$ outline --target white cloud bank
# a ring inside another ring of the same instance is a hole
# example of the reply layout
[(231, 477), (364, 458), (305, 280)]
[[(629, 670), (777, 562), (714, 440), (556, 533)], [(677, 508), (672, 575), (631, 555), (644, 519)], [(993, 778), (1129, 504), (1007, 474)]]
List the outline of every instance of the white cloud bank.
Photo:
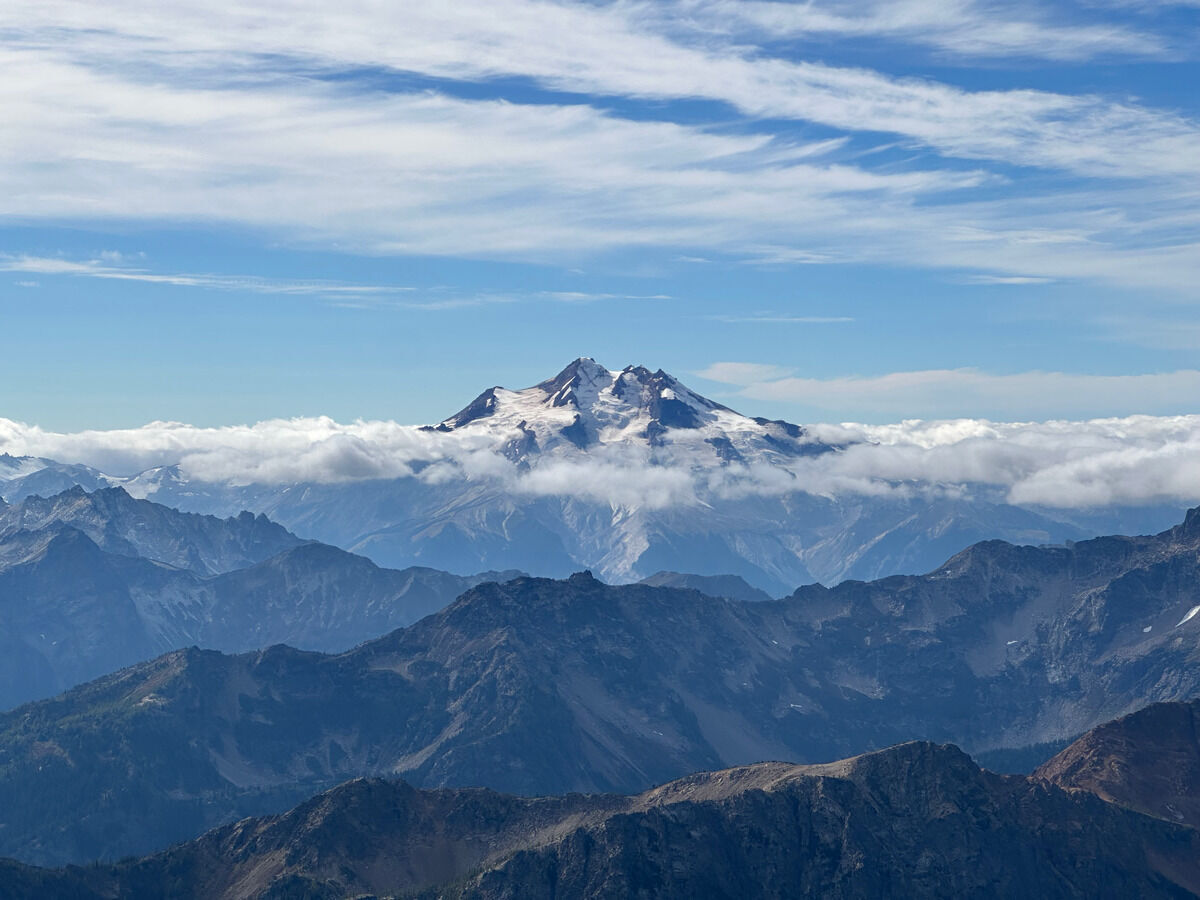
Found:
[(713, 466), (708, 453), (700, 465), (678, 448), (655, 458), (646, 447), (610, 447), (568, 457), (543, 460), (524, 472), (494, 451), (499, 438), (472, 432), (442, 433), (381, 421), (340, 424), (326, 418), (263, 421), (254, 425), (212, 428), (158, 422), (134, 429), (56, 433), (0, 418), (0, 452), (88, 464), (113, 474), (128, 475), (156, 466), (178, 464), (188, 478), (237, 484), (350, 481), (377, 478), (413, 478), (432, 486), (468, 481), (526, 496), (556, 496), (621, 507), (661, 508), (753, 496), (775, 496), (801, 491), (827, 496), (932, 493), (963, 494), (981, 487), (1016, 504), (1069, 508), (1200, 502), (1200, 415), (1162, 417), (1149, 416), (1035, 423), (1000, 423), (974, 419), (902, 422), (888, 425), (832, 424), (811, 426), (813, 436), (846, 449), (779, 465)]

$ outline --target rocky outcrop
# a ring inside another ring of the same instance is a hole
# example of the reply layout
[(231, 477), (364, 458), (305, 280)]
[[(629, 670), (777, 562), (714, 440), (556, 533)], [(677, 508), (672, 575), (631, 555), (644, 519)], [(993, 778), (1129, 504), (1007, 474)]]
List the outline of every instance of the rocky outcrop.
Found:
[(760, 602), (772, 599), (770, 595), (752, 586), (736, 575), (698, 575), (665, 571), (661, 571), (638, 582), (650, 586), (696, 590), (709, 596), (747, 602)]
[(1035, 775), (1062, 787), (1082, 789), (1129, 808), (1170, 821), (1200, 829), (1200, 700), (1187, 703), (1158, 703), (1092, 730), (1036, 770)]

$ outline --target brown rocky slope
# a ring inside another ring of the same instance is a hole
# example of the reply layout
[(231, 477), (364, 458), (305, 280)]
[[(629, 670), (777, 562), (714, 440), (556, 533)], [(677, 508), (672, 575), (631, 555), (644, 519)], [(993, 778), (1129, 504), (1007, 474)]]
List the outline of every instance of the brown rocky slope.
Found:
[(1038, 778), (996, 775), (982, 770), (955, 747), (913, 742), (840, 762), (814, 766), (768, 763), (691, 776), (641, 794), (520, 798), (481, 789), (422, 791), (396, 781), (361, 778), (331, 790), (282, 815), (245, 820), (146, 859), (114, 866), (52, 871), (0, 866), (0, 896), (269, 898), (421, 895), (432, 898), (737, 897), (743, 898), (905, 896), (940, 897), (1188, 897), (1200, 890), (1200, 832), (1112, 805), (1085, 791), (1067, 791)]

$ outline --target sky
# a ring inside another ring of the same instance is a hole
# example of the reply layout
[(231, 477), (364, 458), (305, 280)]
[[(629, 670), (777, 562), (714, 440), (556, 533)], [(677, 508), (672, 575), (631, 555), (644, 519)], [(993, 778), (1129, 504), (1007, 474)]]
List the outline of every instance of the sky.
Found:
[(967, 417), (1014, 421), (1200, 413), (1200, 3), (1135, 0), (1024, 4), (942, 0), (543, 2), (372, 3), (367, 0), (266, 0), (256, 3), (11, 0), (0, 6), (0, 418), (64, 432), (135, 427), (158, 419), (208, 427), (299, 417), (430, 422), (449, 416), (490, 384), (520, 388), (551, 376), (577, 355), (668, 370), (699, 391), (746, 413), (804, 422), (890, 422)]

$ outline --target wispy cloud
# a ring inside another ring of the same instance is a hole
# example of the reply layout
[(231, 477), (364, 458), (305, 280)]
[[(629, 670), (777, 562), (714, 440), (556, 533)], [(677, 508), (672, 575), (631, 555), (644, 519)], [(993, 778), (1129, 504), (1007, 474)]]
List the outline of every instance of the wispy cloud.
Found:
[(829, 378), (809, 378), (771, 374), (772, 367), (764, 367), (759, 377), (748, 377), (759, 370), (739, 363), (717, 363), (703, 372), (704, 376), (740, 387), (740, 397), (798, 404), (811, 411), (878, 418), (894, 415), (939, 418), (987, 409), (991, 415), (1032, 418), (1060, 415), (1064, 409), (1097, 414), (1114, 414), (1141, 411), (1189, 413), (1200, 409), (1200, 370), (1124, 375), (1089, 374), (1037, 371), (998, 375), (967, 368), (897, 372), (882, 375)]
[[(256, 71), (252, 57), (310, 59), (328, 66), (374, 66), (472, 82), (502, 75), (526, 76), (551, 88), (603, 95), (720, 100), (750, 115), (805, 119), (846, 130), (897, 133), (946, 154), (1121, 175), (1155, 172), (1196, 172), (1197, 124), (1174, 114), (1092, 96), (1026, 90), (970, 91), (926, 80), (898, 78), (871, 71), (792, 61), (751, 51), (738, 40), (683, 41), (706, 9), (715, 9), (717, 21), (738, 21), (743, 4), (678, 3), (601, 5), (520, 0), (469, 0), (451, 5), (417, 3), (385, 8), (360, 0), (348, 0), (335, 8), (313, 2), (279, 0), (242, 9), (221, 7), (220, 17), (209, 0), (184, 0), (167, 10), (123, 0), (103, 6), (18, 0), (6, 5), (0, 24), (28, 45), (51, 45), (81, 54), (111, 54), (110, 65), (134, 47), (143, 55), (176, 53), (176, 62), (237, 58), (239, 76)], [(929, 29), (933, 22), (975, 21), (978, 36), (1002, 34), (1006, 20), (1001, 8), (961, 2), (939, 7), (925, 0), (897, 4), (855, 3), (859, 16), (833, 16), (832, 21), (905, 21), (909, 36)], [(752, 2), (744, 6), (782, 24), (790, 16), (821, 17), (823, 6)], [(1109, 46), (1139, 39), (1114, 26), (1104, 29)], [(1031, 39), (1049, 30), (1028, 24)], [(1100, 31), (1074, 30), (1098, 38)]]
[(737, 315), (714, 315), (707, 317), (711, 320), (735, 324), (831, 324), (850, 323), (855, 321), (854, 317), (840, 316), (817, 316), (789, 315), (765, 313), (763, 314)]
[[(351, 283), (322, 280), (279, 279), (244, 275), (159, 273), (146, 268), (110, 264), (122, 260), (121, 254), (101, 253), (94, 259), (80, 260), (28, 255), (0, 254), (0, 271), (136, 282), (165, 286), (288, 296), (309, 296), (324, 299), (334, 306), (365, 309), (391, 308), (434, 311), (459, 309), (498, 304), (539, 302), (582, 304), (606, 301), (665, 301), (673, 298), (665, 294), (624, 294), (604, 292), (556, 291), (481, 291), (465, 293), (446, 287), (417, 288), (409, 286)], [(18, 281), (19, 286), (36, 287), (40, 283), (33, 281)]]
[(750, 385), (790, 376), (794, 370), (790, 368), (768, 364), (740, 362), (717, 362), (695, 373), (699, 377), (725, 384), (736, 385)]
[[(278, 295), (311, 296), (329, 298), (363, 298), (401, 295), (413, 291), (411, 287), (343, 283), (319, 280), (303, 281), (242, 275), (157, 273), (146, 269), (111, 265), (102, 256), (96, 259), (80, 260), (22, 255), (0, 255), (0, 271), (81, 277), (134, 282), (181, 287)], [(17, 282), (35, 287), (38, 282)]]
[(924, 46), (965, 58), (1023, 57), (1080, 62), (1100, 56), (1160, 56), (1168, 51), (1169, 40), (1145, 29), (1106, 21), (1072, 22), (1043, 5), (977, 2), (973, 0), (842, 0), (835, 2), (732, 2), (728, 0), (698, 0), (689, 5), (696, 20), (712, 29), (726, 30), (738, 26), (766, 38), (877, 38)]
[(1010, 275), (1006, 276), (996, 275), (980, 274), (965, 276), (962, 280), (966, 284), (989, 285), (1023, 285), (1052, 283), (1054, 279), (1040, 276), (1018, 275)]

